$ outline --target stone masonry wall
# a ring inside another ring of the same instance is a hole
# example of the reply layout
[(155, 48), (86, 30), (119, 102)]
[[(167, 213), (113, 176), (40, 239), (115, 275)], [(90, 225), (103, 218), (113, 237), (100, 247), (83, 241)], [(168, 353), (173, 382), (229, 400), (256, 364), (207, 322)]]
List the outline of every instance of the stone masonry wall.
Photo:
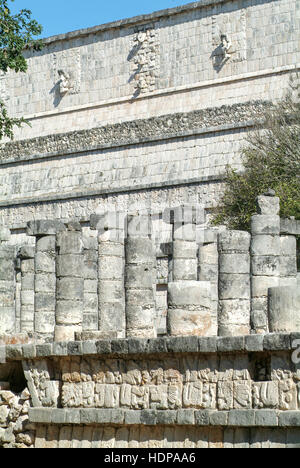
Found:
[[(240, 3), (221, 0), (203, 0), (192, 4), (169, 10), (46, 39), (44, 51), (38, 52), (26, 51), (30, 71), (23, 75), (8, 74), (1, 79), (2, 93), (6, 96), (10, 113), (31, 117), (34, 128), (22, 130), (18, 137), (27, 138), (32, 133), (37, 136), (75, 129), (89, 128), (126, 119), (130, 120), (163, 112), (190, 110), (211, 105), (216, 102), (221, 105), (243, 101), (250, 93), (256, 100), (266, 96), (271, 99), (280, 97), (286, 80), (280, 75), (280, 71), (292, 69), (299, 64), (298, 35), (298, 5), (296, 0), (277, 0), (270, 2), (258, 0)], [(185, 96), (191, 91), (196, 93), (186, 102)], [(226, 35), (225, 50), (221, 40), (221, 34)], [(58, 71), (64, 71), (64, 83)], [(271, 72), (275, 77), (265, 77)], [(246, 81), (249, 74), (252, 81)], [(183, 99), (185, 109), (181, 108)]]
[(296, 0), (248, 1), (243, 3), (220, 0), (204, 0), (177, 8), (47, 39), (42, 52), (25, 51), (29, 66), (28, 73), (21, 75), (8, 74), (1, 77), (0, 88), (10, 113), (28, 117), (32, 126), (16, 131), (16, 142), (2, 145), (0, 151), (2, 163), (0, 174), (1, 188), (0, 219), (3, 224), (19, 231), (31, 220), (50, 218), (87, 220), (99, 204), (103, 206), (109, 201), (122, 210), (132, 203), (144, 207), (166, 197), (163, 207), (185, 202), (198, 202), (210, 209), (217, 203), (221, 192), (225, 166), (229, 163), (238, 169), (242, 168), (240, 154), (246, 136), (253, 124), (253, 118), (259, 116), (265, 104), (281, 98), (286, 93), (290, 74), (299, 70), (298, 31), (298, 4)]

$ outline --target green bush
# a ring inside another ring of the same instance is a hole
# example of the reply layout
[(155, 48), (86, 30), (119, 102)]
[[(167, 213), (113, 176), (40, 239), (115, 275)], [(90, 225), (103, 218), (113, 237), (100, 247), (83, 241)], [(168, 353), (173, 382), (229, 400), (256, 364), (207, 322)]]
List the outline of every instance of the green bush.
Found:
[(227, 166), (225, 190), (219, 204), (213, 213), (213, 224), (225, 224), (229, 229), (249, 230), (251, 217), (256, 211), (256, 197), (272, 188), (280, 199), (280, 215), (285, 218), (292, 217), (300, 221), (300, 90), (299, 77), (297, 76), (291, 79), (289, 90), (286, 97), (281, 102), (266, 109), (260, 121), (256, 123), (254, 131), (250, 132), (247, 141), (247, 145), (242, 151), (243, 172), (239, 172)]

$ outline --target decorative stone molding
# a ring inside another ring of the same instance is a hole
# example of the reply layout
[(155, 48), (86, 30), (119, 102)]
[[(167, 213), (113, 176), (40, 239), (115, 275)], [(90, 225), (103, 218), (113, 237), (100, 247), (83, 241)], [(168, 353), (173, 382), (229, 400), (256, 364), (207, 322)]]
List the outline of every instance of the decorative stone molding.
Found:
[(216, 132), (218, 127), (223, 128), (224, 123), (241, 126), (241, 122), (248, 122), (252, 119), (258, 119), (266, 108), (273, 105), (268, 101), (250, 101), (244, 104), (218, 107), (186, 113), (176, 113), (148, 119), (143, 119), (84, 130), (20, 141), (10, 142), (0, 146), (0, 163), (15, 162), (22, 160), (29, 160), (49, 155), (75, 153), (99, 148), (100, 146), (107, 147), (114, 147), (122, 145), (136, 144), (161, 138), (170, 138), (183, 135), (187, 133), (191, 134), (201, 129), (205, 130), (214, 127)]

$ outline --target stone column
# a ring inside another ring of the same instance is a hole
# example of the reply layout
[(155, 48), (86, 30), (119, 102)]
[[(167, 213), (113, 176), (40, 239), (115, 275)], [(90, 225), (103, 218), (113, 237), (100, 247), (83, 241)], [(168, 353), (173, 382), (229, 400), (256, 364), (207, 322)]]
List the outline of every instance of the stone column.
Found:
[(218, 289), (219, 267), (219, 259), (217, 239), (217, 234), (216, 237), (216, 241), (207, 243), (203, 242), (203, 244), (199, 245), (198, 256), (198, 281), (207, 281), (211, 283), (211, 329), (209, 333), (212, 337), (218, 335)]
[(253, 331), (259, 334), (268, 333), (268, 288), (280, 286), (280, 262), (281, 246), (280, 235), (279, 198), (274, 196), (273, 192), (269, 190), (268, 194), (257, 197), (257, 204), (258, 214), (253, 216), (251, 220), (251, 231), (252, 235), (251, 246), (251, 270), (252, 274), (251, 297), (251, 321)]
[(285, 334), (295, 332), (300, 333), (300, 288), (295, 286), (282, 286), (269, 289), (269, 331), (272, 333), (283, 333)]
[(79, 223), (74, 222), (67, 225), (67, 231), (59, 232), (56, 237), (57, 257), (57, 265), (56, 314), (55, 341), (73, 341), (76, 333), (82, 332), (83, 314), (84, 286), (84, 263), (82, 230)]
[(21, 299), (20, 322), (20, 332), (34, 332), (34, 307), (35, 285), (35, 259), (34, 261), (35, 253), (35, 246), (25, 246), (20, 249), (18, 256), (20, 261), (21, 277)]
[(55, 237), (57, 232), (65, 229), (64, 224), (58, 221), (52, 220), (41, 220), (28, 223), (27, 234), (36, 237), (34, 265), (35, 278), (34, 281), (34, 329), (37, 337), (45, 341), (53, 341), (55, 328), (55, 314), (56, 292), (56, 252)]
[(251, 306), (250, 299), (251, 295), (250, 282), (250, 234), (242, 231), (226, 231), (219, 234), (218, 244), (219, 254), (219, 336), (233, 336), (246, 335), (250, 333), (250, 314)]
[(0, 229), (0, 242), (1, 240), (0, 248), (0, 334), (12, 334), (16, 332), (16, 322), (15, 299), (15, 287), (16, 283), (15, 274), (15, 248), (4, 243), (9, 240), (10, 235), (10, 231), (4, 227)]
[(296, 287), (297, 279), (297, 246), (296, 237), (291, 235), (280, 236), (280, 286), (292, 286)]
[(139, 215), (133, 216), (129, 215), (127, 218), (127, 237), (125, 241), (125, 284), (126, 306), (126, 331), (127, 337), (150, 338), (156, 337), (155, 320), (155, 304), (154, 285), (156, 282), (156, 259), (154, 243), (151, 237), (151, 221), (148, 215)]
[(97, 233), (86, 229), (83, 234), (84, 252), (84, 299), (83, 322), (83, 331), (98, 331), (99, 320), (98, 319), (98, 244)]
[(208, 336), (212, 331), (211, 302), (211, 287), (210, 282), (204, 281), (197, 281), (198, 277), (198, 249), (196, 241), (197, 206), (188, 205), (184, 205), (171, 211), (170, 221), (173, 225), (173, 281), (168, 284), (168, 333), (173, 336), (187, 335)]
[(124, 269), (124, 258), (125, 254), (124, 249), (124, 221), (125, 215), (121, 212), (107, 212), (102, 215), (98, 215), (97, 223), (98, 237), (98, 276), (99, 320), (99, 327), (100, 335), (104, 338), (126, 338), (125, 300)]

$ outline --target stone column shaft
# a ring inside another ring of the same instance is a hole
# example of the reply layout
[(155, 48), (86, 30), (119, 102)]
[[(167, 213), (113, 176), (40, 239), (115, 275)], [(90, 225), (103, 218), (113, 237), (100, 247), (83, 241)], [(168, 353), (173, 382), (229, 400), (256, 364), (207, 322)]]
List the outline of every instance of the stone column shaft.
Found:
[(258, 214), (253, 216), (251, 220), (251, 232), (252, 236), (251, 243), (251, 271), (252, 275), (251, 294), (251, 321), (253, 331), (260, 334), (268, 333), (269, 329), (268, 322), (268, 294), (269, 288), (280, 286), (280, 259), (281, 249), (280, 236), (279, 197), (271, 196), (261, 196), (257, 198), (257, 204)]
[(98, 241), (96, 235), (92, 237), (90, 232), (84, 234), (83, 238), (84, 246), (84, 299), (83, 322), (83, 331), (98, 331), (99, 320), (98, 319)]
[(196, 230), (197, 218), (198, 206), (188, 205), (185, 205), (171, 210), (170, 222), (173, 224), (173, 282), (168, 283), (168, 331), (170, 335), (175, 336), (186, 335), (207, 336), (212, 333), (211, 296), (211, 283), (206, 281), (197, 281), (198, 277), (198, 249), (196, 241)]
[(55, 341), (73, 341), (76, 333), (82, 332), (83, 314), (84, 286), (84, 267), (83, 244), (81, 227), (72, 225), (70, 230), (58, 233), (56, 239), (57, 251), (58, 249), (57, 263), (56, 316)]
[(239, 231), (226, 231), (219, 234), (218, 244), (219, 256), (219, 336), (233, 336), (246, 335), (250, 333), (250, 256), (249, 252), (250, 244), (250, 233)]
[(151, 338), (156, 337), (155, 320), (156, 315), (155, 310), (155, 298), (153, 285), (156, 284), (156, 257), (154, 243), (151, 238), (150, 230), (146, 229), (150, 226), (150, 221), (147, 216), (128, 216), (128, 236), (125, 241), (125, 256), (126, 260), (125, 269), (126, 320), (126, 331), (127, 337)]
[(211, 328), (209, 334), (212, 336), (216, 336), (218, 333), (218, 289), (219, 267), (219, 260), (218, 247), (217, 242), (199, 245), (198, 254), (198, 281), (207, 281), (211, 283)]
[(2, 245), (0, 247), (0, 318), (0, 334), (14, 334), (16, 330), (16, 322), (15, 299), (15, 251), (14, 247)]
[(35, 247), (33, 246), (25, 246), (20, 249), (19, 256), (21, 272), (21, 293), (20, 316), (20, 332), (34, 332), (34, 306), (35, 284), (35, 271), (34, 267)]

